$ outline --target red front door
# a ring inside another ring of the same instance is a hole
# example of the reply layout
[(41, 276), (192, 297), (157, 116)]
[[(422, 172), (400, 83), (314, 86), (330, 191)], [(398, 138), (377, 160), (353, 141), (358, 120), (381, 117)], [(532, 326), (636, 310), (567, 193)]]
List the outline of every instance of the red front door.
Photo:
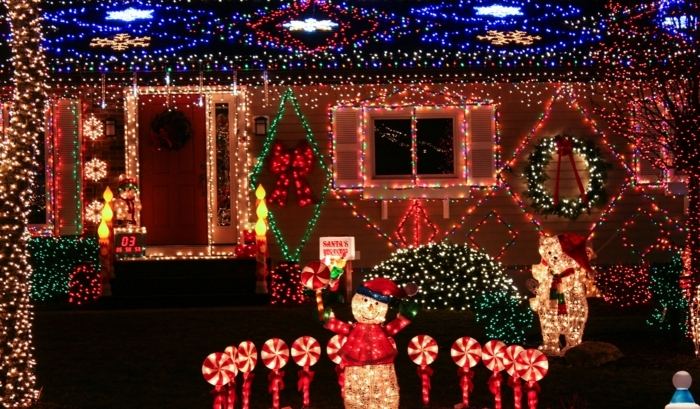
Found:
[(138, 110), (140, 181), (142, 209), (142, 223), (147, 229), (147, 245), (198, 245), (207, 244), (207, 209), (206, 142), (205, 109), (198, 105), (199, 95), (170, 95), (170, 108), (183, 112), (191, 124), (192, 131), (190, 139), (179, 149), (169, 148), (168, 138), (160, 138), (152, 131), (151, 126), (155, 117), (167, 109), (166, 96), (145, 95), (140, 97)]

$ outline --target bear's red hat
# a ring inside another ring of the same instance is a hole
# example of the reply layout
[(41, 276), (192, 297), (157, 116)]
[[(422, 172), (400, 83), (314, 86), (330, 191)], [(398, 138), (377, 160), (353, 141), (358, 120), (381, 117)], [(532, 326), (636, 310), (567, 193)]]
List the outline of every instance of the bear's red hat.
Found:
[(563, 252), (575, 261), (583, 268), (590, 273), (592, 270), (586, 249), (587, 237), (579, 234), (571, 233), (565, 233), (557, 236)]

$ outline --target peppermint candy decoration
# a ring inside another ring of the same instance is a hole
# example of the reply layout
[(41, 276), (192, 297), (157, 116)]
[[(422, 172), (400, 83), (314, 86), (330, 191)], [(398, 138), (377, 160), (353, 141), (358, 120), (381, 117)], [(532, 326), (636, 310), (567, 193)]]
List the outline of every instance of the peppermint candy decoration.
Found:
[(257, 363), (257, 350), (253, 342), (249, 341), (244, 341), (239, 344), (237, 351), (237, 356), (236, 363), (238, 370), (244, 373), (248, 373), (253, 371)]
[(333, 336), (329, 341), (326, 348), (326, 352), (331, 361), (337, 365), (342, 364), (342, 359), (339, 354), (339, 352), (343, 345), (346, 343), (347, 339), (345, 336), (337, 334)]
[(228, 346), (224, 351), (224, 353), (229, 355), (234, 363), (233, 367), (234, 371), (234, 376), (238, 375), (237, 358), (238, 354), (236, 346)]
[(450, 353), (455, 363), (460, 367), (472, 368), (478, 364), (481, 359), (482, 353), (480, 344), (474, 339), (470, 337), (461, 337), (453, 343)]
[(318, 362), (321, 354), (321, 347), (319, 343), (315, 338), (308, 336), (303, 336), (293, 342), (291, 350), (291, 354), (296, 364), (301, 367), (312, 366)]
[(504, 360), (506, 347), (504, 343), (497, 340), (490, 340), (482, 347), (482, 359), (485, 366), (492, 372), (499, 372), (505, 369)]
[(261, 350), (261, 358), (264, 364), (268, 369), (275, 370), (279, 370), (285, 366), (289, 359), (290, 352), (288, 346), (282, 339), (276, 338), (272, 338), (265, 342)]
[(202, 365), (202, 373), (206, 381), (214, 386), (223, 386), (231, 382), (236, 375), (235, 372), (235, 363), (227, 353), (216, 352), (207, 356)]
[(534, 349), (526, 349), (517, 356), (516, 363), (517, 371), (522, 379), (528, 382), (536, 382), (544, 378), (548, 371), (548, 361), (546, 356), (538, 350)]
[(511, 345), (506, 347), (504, 357), (504, 363), (505, 369), (509, 376), (518, 378), (519, 374), (516, 361), (519, 354), (525, 350), (522, 346), (518, 345)]
[(438, 346), (435, 340), (431, 337), (427, 335), (418, 335), (411, 339), (408, 345), (408, 355), (413, 362), (418, 365), (429, 365), (434, 362), (438, 354)]
[(319, 261), (313, 261), (303, 268), (301, 275), (301, 283), (307, 288), (313, 290), (317, 290), (326, 286), (330, 281), (330, 270), (327, 265)]

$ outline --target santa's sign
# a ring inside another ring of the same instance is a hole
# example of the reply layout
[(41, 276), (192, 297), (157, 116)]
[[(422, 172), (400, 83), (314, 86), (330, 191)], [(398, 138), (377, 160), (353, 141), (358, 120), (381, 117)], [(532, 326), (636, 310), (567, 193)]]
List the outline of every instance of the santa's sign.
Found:
[(355, 244), (354, 237), (321, 237), (319, 241), (320, 256), (320, 260), (324, 260), (328, 258), (333, 259), (355, 260)]

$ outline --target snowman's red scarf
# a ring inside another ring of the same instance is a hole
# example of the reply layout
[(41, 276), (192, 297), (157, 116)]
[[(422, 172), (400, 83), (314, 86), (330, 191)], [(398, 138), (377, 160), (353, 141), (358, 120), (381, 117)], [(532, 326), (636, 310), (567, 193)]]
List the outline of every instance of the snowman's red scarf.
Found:
[(562, 288), (562, 283), (563, 279), (574, 274), (576, 269), (570, 268), (565, 270), (559, 274), (553, 274), (550, 289), (550, 297), (549, 295), (550, 302), (556, 302), (558, 315), (567, 315), (568, 313), (567, 307), (564, 294)]

